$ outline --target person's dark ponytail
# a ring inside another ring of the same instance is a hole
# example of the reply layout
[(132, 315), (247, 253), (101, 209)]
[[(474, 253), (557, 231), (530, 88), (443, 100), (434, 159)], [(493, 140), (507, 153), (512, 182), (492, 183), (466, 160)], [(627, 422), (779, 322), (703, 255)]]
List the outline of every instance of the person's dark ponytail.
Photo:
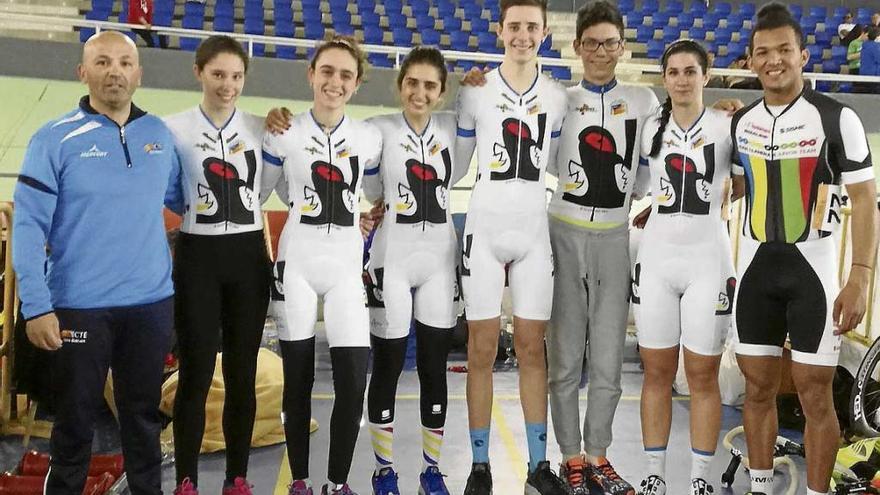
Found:
[(662, 110), (659, 121), (659, 127), (654, 136), (653, 137), (651, 149), (649, 155), (652, 158), (657, 157), (662, 145), (662, 138), (671, 116), (672, 106), (671, 98), (668, 95), (662, 106)]

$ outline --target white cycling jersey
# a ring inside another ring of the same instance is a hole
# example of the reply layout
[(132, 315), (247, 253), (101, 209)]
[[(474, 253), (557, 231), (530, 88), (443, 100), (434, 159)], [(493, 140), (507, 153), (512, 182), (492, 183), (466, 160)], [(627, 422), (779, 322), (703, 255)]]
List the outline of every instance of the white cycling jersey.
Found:
[(261, 149), (264, 131), (264, 119), (236, 109), (227, 122), (218, 129), (202, 111), (200, 106), (169, 116), (163, 119), (173, 133), (183, 172), (184, 209), (183, 220), (180, 230), (185, 233), (201, 235), (218, 235), (262, 230), (263, 223), (259, 197), (263, 164)]
[(498, 69), (486, 73), (486, 84), (479, 87), (464, 87), (459, 91), (457, 108), (458, 114), (458, 137), (456, 161), (464, 166), (470, 163), (476, 145), (478, 172), (468, 212), (483, 211), (503, 214), (545, 211), (546, 200), (544, 174), (555, 150), (554, 139), (558, 137), (564, 117), (566, 97), (564, 88), (559, 82), (539, 73), (532, 86), (520, 95), (510, 88)]
[(642, 149), (640, 145), (643, 126), (660, 105), (654, 93), (649, 88), (623, 85), (614, 80), (603, 86), (595, 86), (585, 82), (567, 89), (568, 99), (566, 113), (554, 169), (560, 181), (549, 205), (550, 214), (566, 222), (588, 227), (610, 227), (628, 222), (630, 201), (638, 170)]
[[(724, 193), (729, 191), (726, 184), (731, 176), (732, 146), (729, 132), (731, 119), (722, 111), (706, 108), (702, 115), (686, 130), (679, 127), (671, 116), (662, 137), (662, 143), (658, 156), (647, 158), (650, 171), (650, 187), (652, 194), (652, 212), (643, 238), (652, 242), (666, 242), (676, 244), (688, 244), (717, 241), (719, 232), (724, 233), (726, 229), (721, 210), (724, 202)], [(659, 126), (659, 112), (647, 122), (642, 138), (642, 148), (646, 155), (650, 152), (654, 135)]]

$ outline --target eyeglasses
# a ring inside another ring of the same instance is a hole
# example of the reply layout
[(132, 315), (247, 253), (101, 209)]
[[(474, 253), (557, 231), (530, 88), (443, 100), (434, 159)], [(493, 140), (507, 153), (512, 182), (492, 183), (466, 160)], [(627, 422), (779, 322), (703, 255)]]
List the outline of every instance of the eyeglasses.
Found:
[(602, 41), (590, 38), (579, 41), (579, 45), (584, 49), (591, 52), (598, 51), (599, 47), (604, 47), (606, 51), (617, 51), (622, 45), (623, 41), (618, 38), (607, 39)]

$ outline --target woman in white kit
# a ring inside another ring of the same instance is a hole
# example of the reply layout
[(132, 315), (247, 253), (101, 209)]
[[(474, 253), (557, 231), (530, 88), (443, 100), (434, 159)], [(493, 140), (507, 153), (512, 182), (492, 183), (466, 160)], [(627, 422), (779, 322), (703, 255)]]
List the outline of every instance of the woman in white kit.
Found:
[(285, 376), (283, 404), (284, 427), (293, 482), (288, 490), (291, 495), (312, 495), (308, 468), (312, 386), (314, 382), (315, 336), (318, 296), (324, 299), (324, 319), (333, 370), (335, 398), (331, 419), (327, 483), (322, 486), (321, 494), (354, 495), (347, 482), (362, 415), (370, 337), (362, 274), (363, 241), (358, 224), (358, 205), (364, 174), (374, 174), (382, 148), (382, 137), (376, 126), (345, 116), (346, 104), (361, 83), (366, 64), (364, 55), (353, 38), (337, 36), (317, 48), (308, 71), (309, 82), (314, 92), (314, 101), (311, 110), (294, 116), (289, 129), (279, 136), (268, 135), (263, 144), (264, 172), (263, 191), (275, 189), (291, 209), (280, 240), (278, 258), (275, 264), (271, 306), (277, 322)]
[[(708, 470), (714, 453), (720, 427), (721, 411), (718, 371), (723, 346), (730, 324), (735, 283), (730, 240), (722, 213), (728, 191), (727, 182), (731, 175), (731, 150), (730, 118), (724, 112), (704, 107), (703, 88), (708, 80), (708, 57), (705, 49), (693, 40), (679, 40), (668, 46), (661, 60), (664, 85), (669, 95), (656, 118), (648, 120), (643, 137), (642, 150), (651, 150), (648, 160), (652, 204), (633, 275), (633, 302), (644, 374), (641, 405), (642, 436), (647, 460), (647, 473), (638, 491), (642, 495), (662, 495), (666, 493), (665, 470), (666, 449), (671, 427), (671, 393), (678, 362), (679, 346), (683, 344), (685, 369), (691, 394), (691, 494), (709, 494), (714, 490), (708, 483)], [(735, 199), (742, 195), (743, 183), (736, 178), (733, 185)]]

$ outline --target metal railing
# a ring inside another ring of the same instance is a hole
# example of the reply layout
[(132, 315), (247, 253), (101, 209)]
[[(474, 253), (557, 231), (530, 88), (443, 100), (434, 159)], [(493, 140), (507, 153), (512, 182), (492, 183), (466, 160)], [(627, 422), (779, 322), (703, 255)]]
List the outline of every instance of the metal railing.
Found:
[[(312, 48), (322, 41), (317, 40), (237, 33), (153, 26), (152, 32), (166, 36), (198, 38), (202, 39), (215, 35), (225, 35), (235, 38), (247, 48), (249, 55), (253, 56), (253, 45), (258, 44), (300, 48)], [(94, 29), (98, 32), (104, 30), (130, 31), (136, 29), (145, 29), (142, 25), (64, 17), (53, 17), (11, 13), (0, 13), (0, 21), (16, 21), (24, 23), (39, 23), (76, 28)], [(814, 87), (817, 81), (880, 83), (880, 76), (869, 76), (807, 72), (803, 75)], [(501, 62), (504, 55), (478, 52), (447, 50), (441, 50), (448, 60), (468, 60), (478, 62)], [(395, 56), (395, 67), (399, 67), (401, 61), (411, 48), (398, 46), (363, 44), (361, 46), (365, 52)], [(583, 66), (579, 59), (538, 57), (539, 66), (565, 67), (579, 71)], [(661, 74), (660, 65), (621, 62), (617, 68), (623, 72), (639, 72), (643, 74)], [(725, 76), (754, 77), (754, 73), (748, 70), (739, 69), (713, 68), (712, 75)]]

